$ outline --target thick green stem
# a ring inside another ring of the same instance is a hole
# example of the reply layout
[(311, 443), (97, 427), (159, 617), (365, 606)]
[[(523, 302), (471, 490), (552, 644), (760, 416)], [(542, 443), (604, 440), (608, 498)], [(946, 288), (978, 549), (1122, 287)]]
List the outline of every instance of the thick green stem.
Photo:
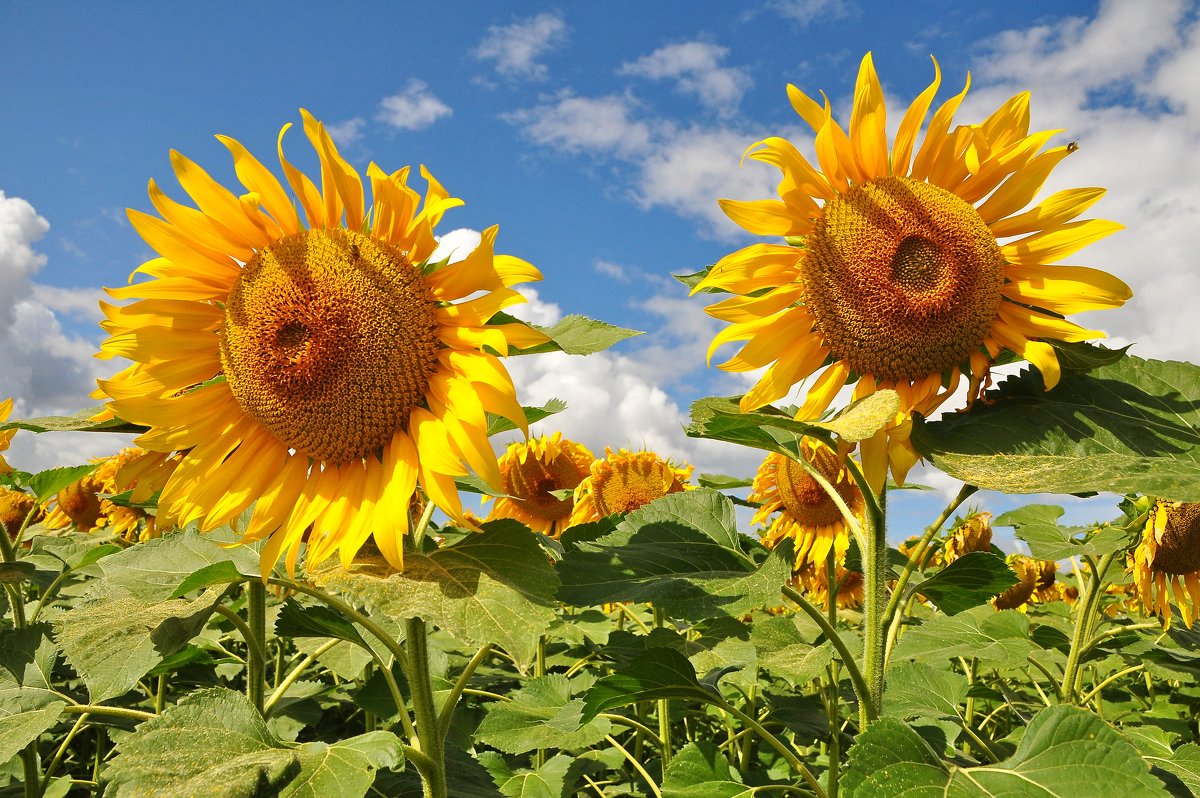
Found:
[(156, 714), (120, 707), (115, 707), (103, 705), (93, 705), (75, 704), (64, 706), (61, 711), (70, 714), (83, 714), (106, 715), (134, 720), (140, 722), (157, 718)]
[(47, 766), (43, 775), (40, 787), (37, 794), (43, 796), (48, 788), (50, 780), (65, 756), (70, 744), (78, 733), (84, 728), (89, 717), (87, 714), (81, 714), (64, 739), (50, 762)]
[[(864, 617), (863, 626), (864, 640), (862, 673), (866, 683), (871, 706), (877, 714), (882, 711), (883, 703), (886, 634), (885, 609), (888, 599), (886, 579), (887, 572), (886, 517), (885, 492), (881, 492), (877, 506), (878, 512), (869, 509), (865, 514), (867, 546), (862, 553), (864, 588)], [(860, 713), (861, 724), (864, 728), (874, 719), (867, 715), (865, 706)]]
[[(673, 754), (670, 719), (670, 699), (658, 699), (657, 704), (658, 728), (658, 737), (660, 741), (660, 748), (661, 764), (664, 771), (671, 761)], [(655, 627), (660, 629), (664, 628), (666, 623), (665, 613), (659, 606), (653, 607)]]
[(1088, 558), (1089, 572), (1089, 579), (1083, 599), (1080, 603), (1080, 610), (1073, 633), (1070, 650), (1064, 672), (1061, 691), (1063, 703), (1077, 703), (1079, 686), (1080, 664), (1086, 647), (1085, 643), (1090, 637), (1093, 619), (1102, 591), (1104, 576), (1117, 555), (1116, 551), (1103, 555), (1098, 565)]
[(848, 671), (860, 705), (860, 716), (864, 715), (868, 721), (877, 719), (878, 715), (867, 684), (858, 665), (835, 628), (829, 625), (827, 617), (792, 587), (786, 585), (781, 588), (781, 592), (800, 607), (821, 629), (834, 647)]
[(411, 618), (406, 620), (406, 645), (408, 656), (408, 675), (419, 747), (431, 764), (421, 771), (425, 798), (447, 798), (444, 739), (440, 731), (429, 668), (427, 628), (423, 618)]
[[(841, 726), (838, 664), (835, 660), (827, 666), (828, 685), (827, 694), (827, 709), (829, 721), (829, 731), (827, 789), (830, 798), (837, 798), (839, 788), (840, 766), (840, 730)], [(837, 595), (839, 591), (839, 583), (837, 577), (837, 556), (836, 547), (831, 547), (826, 562), (827, 619), (831, 627), (836, 629), (837, 621)]]
[(260, 580), (251, 580), (246, 583), (248, 628), (255, 644), (251, 646), (247, 662), (247, 696), (253, 706), (261, 713), (263, 709), (266, 669), (265, 657), (266, 643), (266, 585)]
[(268, 716), (274, 707), (287, 691), (312, 663), (325, 653), (338, 644), (345, 642), (339, 639), (333, 639), (323, 644), (310, 654), (305, 656), (298, 665), (282, 678), (263, 707), (263, 714)]

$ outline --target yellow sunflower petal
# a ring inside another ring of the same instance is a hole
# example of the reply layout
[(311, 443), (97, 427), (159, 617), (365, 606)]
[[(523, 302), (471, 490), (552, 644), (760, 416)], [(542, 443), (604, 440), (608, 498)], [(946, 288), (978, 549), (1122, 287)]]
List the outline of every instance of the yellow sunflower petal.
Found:
[(946, 101), (934, 114), (931, 120), (921, 147), (916, 156), (910, 176), (917, 179), (926, 179), (936, 165), (950, 137), (949, 130), (954, 115), (969, 89), (971, 80), (968, 73), (963, 91)]
[(772, 235), (781, 236), (802, 235), (808, 232), (810, 225), (797, 218), (786, 203), (775, 200), (761, 200), (743, 201), (724, 199), (719, 199), (718, 203), (727, 216), (734, 222), (748, 231), (760, 235)]
[(900, 123), (893, 146), (892, 159), (892, 174), (903, 176), (908, 174), (912, 152), (916, 136), (927, 114), (932, 101), (940, 86), (941, 78), (940, 66), (934, 57), (935, 77), (931, 83), (910, 105)]
[(850, 138), (853, 144), (856, 158), (862, 172), (868, 178), (888, 175), (889, 171), (888, 147), (886, 125), (886, 109), (882, 88), (873, 64), (871, 53), (869, 51), (862, 60), (857, 78), (850, 124)]
[(1131, 290), (1123, 281), (1104, 271), (1085, 267), (1063, 266), (1045, 267), (1010, 267), (1006, 272), (1011, 281), (1003, 289), (1004, 294), (1017, 302), (1037, 306), (1056, 313), (1067, 314), (1102, 308), (1119, 307), (1132, 296)]
[(991, 224), (1024, 208), (1036, 195), (1052, 171), (1071, 151), (1065, 146), (1051, 149), (1039, 155), (1018, 170), (1010, 177), (977, 209), (984, 222)]
[(258, 248), (268, 244), (260, 228), (247, 218), (236, 196), (219, 184), (204, 169), (173, 149), (170, 154), (173, 167), (180, 184), (202, 211), (250, 248)]
[(1003, 246), (1001, 252), (1009, 262), (1016, 265), (1029, 266), (1052, 263), (1068, 256), (1088, 245), (1124, 228), (1121, 224), (1106, 220), (1089, 220), (1068, 223), (1048, 231), (1037, 233)]

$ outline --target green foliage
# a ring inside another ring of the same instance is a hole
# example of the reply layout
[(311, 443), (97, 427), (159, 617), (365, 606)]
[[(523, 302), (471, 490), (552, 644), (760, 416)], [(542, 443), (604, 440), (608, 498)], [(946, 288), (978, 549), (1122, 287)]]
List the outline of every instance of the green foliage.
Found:
[(1130, 543), (1129, 534), (1125, 529), (1117, 527), (1061, 527), (1056, 520), (1064, 514), (1063, 508), (1053, 505), (1028, 505), (1015, 510), (1007, 512), (994, 519), (993, 525), (1014, 527), (1016, 536), (1028, 543), (1032, 557), (1039, 559), (1056, 561), (1076, 556), (1087, 556), (1096, 557), (1124, 548)]
[(94, 421), (90, 418), (107, 409), (102, 404), (65, 416), (50, 416), (27, 419), (18, 419), (0, 423), (0, 431), (19, 429), (36, 433), (51, 432), (130, 432), (135, 433), (144, 432), (146, 428), (128, 423), (120, 419), (113, 419), (102, 421)]
[(511, 701), (492, 703), (475, 733), (479, 741), (510, 754), (518, 754), (541, 748), (551, 748), (569, 751), (588, 747), (604, 739), (612, 730), (611, 723), (602, 717), (583, 722), (584, 701), (578, 697), (592, 686), (596, 679), (587, 675), (570, 680), (562, 674), (550, 674), (530, 681), (510, 696)]
[[(551, 340), (546, 343), (518, 351), (514, 354), (536, 354), (559, 351), (574, 355), (587, 355), (606, 350), (622, 340), (643, 334), (639, 331), (619, 327), (577, 314), (569, 314), (552, 326), (546, 327), (535, 325), (530, 325), (549, 336)], [(510, 315), (499, 313), (494, 315), (490, 323), (506, 323), (514, 320)]]
[(1024, 666), (1027, 657), (1036, 648), (1029, 638), (1029, 623), (1025, 616), (1014, 610), (996, 611), (990, 606), (979, 606), (954, 616), (937, 615), (905, 633), (892, 656), (894, 661), (909, 659), (930, 663), (939, 663), (943, 660), (960, 657), (974, 657), (984, 662), (1015, 667)]
[(941, 470), (969, 484), (1010, 493), (1077, 493), (1099, 491), (1148, 494), (1175, 500), (1200, 501), (1200, 367), (1184, 362), (1148, 360), (1128, 356), (1086, 372), (1065, 372), (1055, 389), (1045, 392), (1040, 374), (1030, 369), (1006, 380), (966, 413), (948, 415), (935, 422), (916, 422), (911, 440), (919, 452)]
[[(532, 407), (526, 406), (522, 408), (528, 424), (532, 425), (566, 409), (566, 402), (553, 397), (540, 407)], [(486, 415), (488, 420), (487, 435), (491, 436), (517, 429), (517, 425), (505, 417), (490, 413)]]
[(662, 787), (663, 798), (751, 798), (755, 793), (754, 789), (744, 784), (730, 765), (728, 760), (714, 744), (707, 742), (693, 742), (684, 747), (672, 760), (665, 772)]
[(939, 609), (947, 615), (952, 616), (988, 601), (1019, 582), (1017, 575), (1008, 567), (1003, 558), (989, 552), (969, 552), (916, 586), (915, 591), (938, 605)]
[(177, 597), (211, 584), (218, 584), (248, 578), (259, 578), (259, 560), (253, 549), (242, 547), (224, 548), (217, 542), (220, 538), (191, 531), (168, 534), (104, 558), (99, 564), (108, 582), (123, 588), (139, 600), (153, 602)]
[(588, 691), (582, 717), (586, 722), (593, 719), (601, 712), (641, 701), (665, 698), (686, 698), (703, 701), (713, 701), (715, 696), (698, 682), (694, 668), (684, 656), (672, 648), (648, 648), (647, 650), (611, 675), (601, 679)]
[(0, 763), (9, 760), (22, 749), (56, 724), (66, 702), (48, 690), (22, 687), (0, 687)]

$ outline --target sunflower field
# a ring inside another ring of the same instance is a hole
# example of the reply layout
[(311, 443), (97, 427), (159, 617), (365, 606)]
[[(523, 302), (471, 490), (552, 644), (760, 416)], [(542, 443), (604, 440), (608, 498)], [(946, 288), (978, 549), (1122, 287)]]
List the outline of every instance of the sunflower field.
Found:
[[(1071, 315), (1122, 306), (1131, 292), (1116, 276), (1084, 265), (1087, 245), (1122, 229), (1118, 222), (1083, 218), (1104, 189), (1041, 190), (1056, 166), (1078, 148), (1030, 128), (1030, 94), (1017, 94), (982, 119), (957, 119), (967, 88), (937, 105), (941, 67), (888, 135), (885, 96), (869, 53), (862, 59), (846, 127), (830, 105), (788, 85), (790, 104), (810, 133), (815, 162), (783, 136), (753, 142), (744, 155), (779, 170), (778, 196), (718, 200), (727, 217), (762, 239), (680, 279), (722, 326), (708, 350), (723, 370), (757, 375), (744, 396), (695, 398), (686, 434), (761, 455), (755, 475), (702, 473), (644, 448), (590, 450), (554, 424), (563, 403), (523, 404), (505, 362), (555, 352), (587, 357), (637, 333), (580, 315), (539, 327), (507, 313), (542, 271), (503, 249), (494, 226), (464, 258), (434, 260), (441, 218), (462, 203), (424, 167), (354, 169), (313, 114), (280, 130), (276, 167), (223, 135), (240, 186), (226, 186), (178, 151), (169, 157), (185, 202), (148, 183), (155, 214), (129, 210), (128, 220), (155, 255), (101, 300), (111, 374), (74, 416), (12, 418), (13, 400), (0, 402), (0, 451), (16, 436), (81, 431), (128, 433), (130, 446), (96, 462), (32, 473), (0, 456), (0, 796), (340, 796), (680, 798), (955, 796), (1135, 798), (1200, 795), (1200, 367), (1102, 347)], [(922, 460), (962, 486), (922, 533), (889, 547), (888, 502)], [(1050, 495), (1116, 495), (1106, 519), (1070, 527)], [(970, 503), (978, 489), (1037, 496), (1035, 502), (993, 517)], [(1029, 555), (1007, 555), (992, 542), (994, 529), (1011, 530)], [(320, 169), (306, 175), (287, 156), (302, 140)]]

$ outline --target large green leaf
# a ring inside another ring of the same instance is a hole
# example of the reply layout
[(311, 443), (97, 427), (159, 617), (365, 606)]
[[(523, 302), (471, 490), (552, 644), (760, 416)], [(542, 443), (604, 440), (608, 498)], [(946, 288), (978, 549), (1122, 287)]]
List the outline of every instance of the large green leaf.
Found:
[(538, 768), (512, 770), (498, 753), (489, 751), (479, 753), (479, 760), (487, 769), (503, 795), (509, 798), (564, 798), (566, 794), (567, 779), (572, 769), (577, 769), (581, 763), (577, 758), (559, 754), (551, 758)]
[(1200, 793), (1200, 746), (1195, 743), (1186, 743), (1172, 752), (1168, 751), (1165, 755), (1148, 755), (1143, 752), (1143, 759), (1153, 766), (1160, 768), (1172, 774), (1194, 793)]
[(916, 717), (953, 718), (959, 716), (958, 707), (967, 697), (968, 684), (964, 675), (947, 670), (940, 670), (921, 662), (901, 662), (888, 669), (884, 710), (887, 715), (902, 718)]
[(586, 723), (582, 723), (583, 699), (575, 697), (592, 687), (594, 679), (587, 675), (571, 680), (561, 674), (550, 674), (527, 682), (521, 689), (510, 695), (511, 701), (490, 704), (485, 717), (476, 731), (476, 739), (509, 754), (519, 754), (539, 748), (570, 750), (590, 746), (604, 739), (611, 732), (611, 723), (603, 718), (594, 718)]
[(1032, 719), (1013, 757), (996, 765), (948, 769), (915, 731), (894, 718), (882, 718), (861, 734), (849, 752), (850, 765), (841, 785), (847, 798), (1003, 798), (1167, 798), (1164, 785), (1152, 776), (1131, 742), (1093, 713), (1066, 704), (1046, 709)]
[(1087, 372), (1064, 373), (1057, 387), (1046, 393), (1039, 372), (1030, 368), (1004, 382), (968, 412), (948, 415), (936, 422), (915, 422), (911, 438), (918, 451), (943, 471), (969, 484), (1010, 493), (1076, 493), (1096, 491), (1149, 494), (1177, 500), (1200, 501), (1200, 367), (1186, 362), (1147, 360), (1129, 356)]
[(58, 654), (58, 648), (50, 636), (51, 626), (44, 621), (21, 628), (11, 628), (0, 631), (0, 687), (17, 686), (49, 688)]
[(85, 465), (55, 468), (33, 474), (26, 482), (27, 486), (33, 491), (39, 502), (45, 502), (73, 483), (78, 481), (96, 469), (96, 465)]
[(811, 681), (824, 675), (826, 666), (833, 660), (834, 652), (832, 644), (815, 645), (805, 639), (796, 625), (796, 616), (783, 615), (756, 622), (751, 629), (751, 641), (758, 653), (759, 665), (767, 671), (786, 680), (794, 687), (807, 686)]
[(311, 742), (300, 745), (296, 751), (301, 765), (300, 772), (279, 795), (283, 798), (327, 798), (332, 795), (341, 798), (359, 798), (367, 793), (379, 769), (396, 770), (402, 768), (404, 763), (403, 744), (396, 735), (385, 731), (374, 731), (330, 744), (322, 742)]
[(572, 313), (550, 327), (535, 327), (550, 337), (551, 342), (522, 350), (518, 354), (532, 354), (545, 352), (560, 351), (574, 355), (586, 355), (602, 351), (625, 339), (644, 334), (640, 331), (622, 328)]
[(464, 642), (476, 646), (492, 643), (502, 646), (524, 669), (535, 657), (537, 637), (547, 629), (555, 616), (554, 594), (560, 581), (532, 533), (516, 521), (505, 519), (485, 524), (483, 533), (467, 535), (455, 545), (424, 554), (406, 553), (404, 572), (394, 574), (382, 564), (359, 563), (347, 571), (333, 565), (318, 576), (328, 586), (359, 601), (372, 612), (398, 619), (419, 617), (442, 628)]
[(1031, 555), (1038, 559), (1056, 561), (1079, 555), (1097, 557), (1122, 548), (1130, 542), (1128, 533), (1120, 527), (1064, 527), (1058, 525), (1057, 520), (1065, 512), (1060, 506), (1039, 504), (1026, 506), (1002, 514), (993, 521), (994, 526), (1012, 526), (1016, 536), (1029, 544)]
[(986, 602), (1019, 582), (1018, 578), (1001, 557), (989, 552), (969, 552), (915, 587), (915, 591), (935, 603), (942, 612), (951, 616)]
[(9, 687), (0, 689), (0, 763), (6, 762), (13, 757), (23, 748), (53, 726), (57, 721), (66, 702), (47, 690), (34, 688)]
[(907, 659), (925, 662), (964, 657), (976, 657), (985, 662), (1008, 666), (1025, 666), (1027, 657), (1036, 648), (1029, 638), (1029, 623), (1025, 616), (1014, 610), (996, 611), (989, 605), (972, 608), (955, 616), (936, 615), (922, 624), (905, 632), (893, 653), (892, 660), (896, 662)]
[(122, 552), (105, 557), (99, 564), (107, 581), (124, 588), (139, 599), (150, 602), (172, 598), (207, 585), (247, 578), (259, 578), (259, 557), (253, 549), (239, 546), (228, 548), (222, 547), (217, 540), (232, 540), (232, 534), (220, 538), (191, 531), (184, 531), (141, 543)]
[(583, 715), (584, 721), (589, 721), (604, 711), (646, 700), (681, 697), (704, 701), (713, 701), (715, 697), (700, 684), (694, 668), (685, 656), (672, 648), (655, 647), (650, 648), (614, 673), (599, 680), (587, 693)]
[(573, 551), (568, 551), (559, 566), (563, 584), (558, 597), (566, 603), (582, 607), (609, 602), (652, 602), (673, 617), (695, 621), (720, 615), (736, 616), (778, 600), (780, 587), (791, 575), (790, 549), (778, 548), (760, 569), (749, 556), (737, 531), (732, 501), (711, 488), (666, 495), (630, 513), (619, 522), (614, 532), (589, 542), (579, 542)]
[(11, 429), (19, 429), (37, 433), (52, 431), (59, 432), (69, 431), (76, 432), (129, 432), (138, 433), (146, 431), (146, 427), (131, 424), (119, 419), (113, 419), (102, 421), (94, 421), (90, 418), (107, 409), (102, 404), (65, 416), (51, 416), (11, 420), (0, 424), (0, 431)]
[(216, 605), (223, 598), (223, 591), (216, 589), (208, 591), (193, 601), (173, 599), (155, 603), (144, 602), (118, 586), (99, 581), (83, 601), (54, 621), (56, 635), (66, 660), (74, 667), (86, 684), (92, 702), (97, 703), (122, 695), (134, 687), (140, 678), (167, 656), (180, 649), (199, 633)]
[(673, 757), (664, 774), (661, 792), (664, 798), (750, 798), (756, 793), (756, 789), (741, 782), (740, 775), (732, 769), (727, 759), (717, 746), (709, 742), (692, 742), (685, 746)]

